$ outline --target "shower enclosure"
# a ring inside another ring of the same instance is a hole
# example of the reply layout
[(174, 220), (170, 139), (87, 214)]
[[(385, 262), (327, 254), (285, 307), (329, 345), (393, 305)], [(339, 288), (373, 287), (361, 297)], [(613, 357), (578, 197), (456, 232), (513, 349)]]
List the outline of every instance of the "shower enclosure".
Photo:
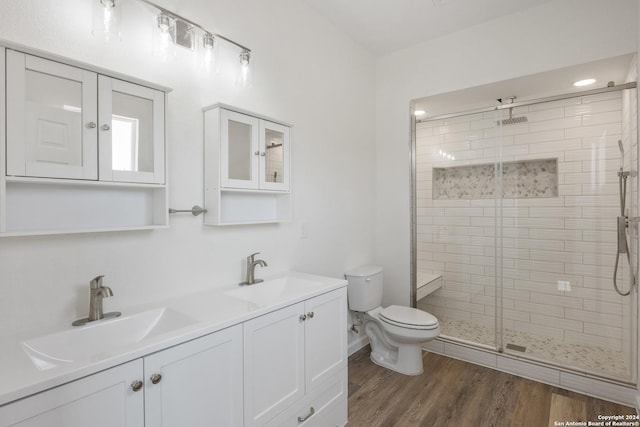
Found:
[[(637, 382), (637, 288), (634, 284), (637, 270), (638, 163), (636, 74), (635, 57), (629, 55), (605, 61), (414, 101), (416, 106), (434, 113), (416, 119), (413, 143), (413, 258), (416, 306), (439, 317), (443, 339), (624, 383)], [(607, 77), (594, 89), (562, 93), (559, 85), (542, 91), (540, 82), (586, 73), (590, 69)], [(500, 96), (513, 89), (518, 98)], [(609, 83), (608, 73), (615, 75), (616, 83)]]

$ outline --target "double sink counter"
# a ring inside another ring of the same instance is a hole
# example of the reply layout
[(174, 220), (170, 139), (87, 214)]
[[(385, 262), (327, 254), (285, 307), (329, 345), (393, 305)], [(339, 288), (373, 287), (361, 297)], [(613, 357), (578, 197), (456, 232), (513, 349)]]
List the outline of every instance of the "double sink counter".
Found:
[(277, 310), (346, 286), (345, 280), (294, 272), (289, 272), (274, 276), (259, 284), (241, 287), (235, 285), (169, 300), (154, 306), (147, 306), (132, 310), (123, 310), (122, 317), (92, 322), (86, 326), (76, 327), (70, 326), (47, 334), (37, 332), (5, 340), (0, 345), (0, 406), (78, 379), (247, 321)]

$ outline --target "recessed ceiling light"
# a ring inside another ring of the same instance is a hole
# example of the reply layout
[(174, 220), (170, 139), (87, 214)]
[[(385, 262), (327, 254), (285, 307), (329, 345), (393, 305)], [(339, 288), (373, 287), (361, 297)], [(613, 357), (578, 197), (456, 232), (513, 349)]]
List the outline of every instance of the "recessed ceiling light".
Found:
[(575, 82), (574, 85), (574, 86), (579, 87), (590, 85), (596, 82), (596, 80), (592, 78), (587, 79), (581, 80)]
[(426, 112), (422, 110), (416, 110), (414, 113), (415, 116), (420, 116), (426, 114)]

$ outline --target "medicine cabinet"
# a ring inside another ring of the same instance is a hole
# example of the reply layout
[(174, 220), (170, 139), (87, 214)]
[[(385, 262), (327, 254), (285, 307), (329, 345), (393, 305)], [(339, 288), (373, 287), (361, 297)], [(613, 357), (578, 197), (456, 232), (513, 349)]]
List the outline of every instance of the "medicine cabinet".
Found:
[(291, 203), (290, 184), (291, 179), (290, 154), (291, 129), (290, 125), (222, 104), (218, 104), (204, 109), (205, 203), (205, 225), (228, 225), (282, 222), (290, 220)]
[(62, 58), (47, 57), (47, 53), (31, 51), (27, 52), (0, 46), (0, 59), (3, 84), (0, 99), (4, 114), (0, 115), (1, 146), (0, 172), (0, 235), (62, 233), (164, 227), (168, 224), (165, 164), (165, 100), (168, 89)]

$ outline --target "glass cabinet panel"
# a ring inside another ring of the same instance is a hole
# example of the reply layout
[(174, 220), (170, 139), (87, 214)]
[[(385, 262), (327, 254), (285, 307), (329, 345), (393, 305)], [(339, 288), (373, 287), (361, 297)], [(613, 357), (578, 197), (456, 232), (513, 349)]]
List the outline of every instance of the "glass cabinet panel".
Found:
[(165, 182), (164, 171), (165, 164), (164, 131), (164, 93), (147, 87), (100, 75), (98, 80), (99, 92), (99, 120), (100, 180), (125, 182), (161, 184)]
[(280, 183), (284, 182), (284, 133), (269, 129), (265, 129), (265, 134), (265, 182)]
[(118, 171), (153, 172), (154, 168), (153, 101), (149, 99), (113, 91), (112, 103), (112, 169)]
[(260, 160), (260, 188), (268, 190), (283, 191), (289, 190), (289, 161), (290, 149), (289, 145), (290, 135), (290, 127), (264, 120), (260, 120), (260, 133), (261, 137), (260, 146), (261, 153)]
[(228, 176), (230, 179), (252, 181), (251, 161), (252, 149), (252, 132), (251, 125), (233, 120), (229, 120), (228, 125), (229, 153), (227, 161), (228, 163)]
[(259, 161), (260, 155), (259, 140), (259, 119), (251, 116), (228, 110), (221, 110), (220, 115), (221, 135), (220, 146), (220, 169), (221, 185), (228, 188), (249, 189), (258, 188), (259, 178)]

